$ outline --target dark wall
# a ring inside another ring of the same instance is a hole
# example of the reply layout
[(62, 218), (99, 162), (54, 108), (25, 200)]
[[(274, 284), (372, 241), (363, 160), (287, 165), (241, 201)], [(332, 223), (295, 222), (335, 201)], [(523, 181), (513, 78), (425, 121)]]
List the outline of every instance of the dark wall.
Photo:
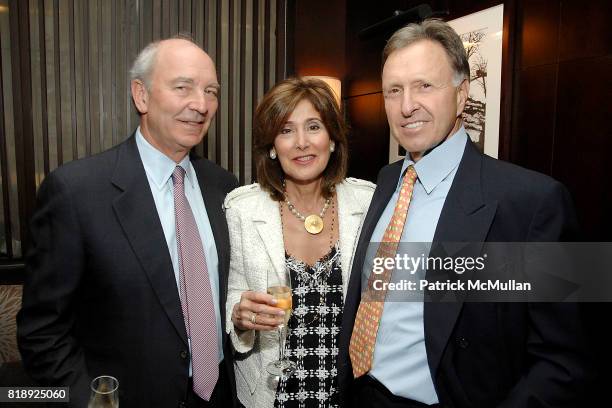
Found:
[[(611, 184), (608, 178), (612, 173), (612, 160), (607, 158), (612, 150), (612, 125), (608, 117), (610, 113), (612, 58), (612, 30), (606, 24), (612, 16), (612, 2), (605, 0), (583, 1), (534, 0), (504, 2), (504, 54), (499, 157), (552, 176), (565, 184), (573, 195), (580, 220), (587, 240), (612, 240), (612, 217), (607, 209), (612, 208)], [(394, 10), (406, 10), (422, 3), (418, 1), (387, 1), (383, 2), (296, 0), (296, 20), (294, 38), (295, 72), (300, 74), (320, 68), (321, 74), (338, 76), (343, 82), (343, 100), (346, 116), (350, 126), (351, 159), (349, 175), (374, 180), (379, 169), (387, 162), (389, 133), (380, 86), (380, 54), (390, 32), (362, 41), (356, 36), (360, 30), (391, 16)], [(447, 11), (446, 19), (453, 19), (498, 4), (500, 1), (429, 1), (433, 11)]]
[[(513, 139), (511, 161), (550, 175), (564, 183), (572, 194), (585, 237), (588, 241), (612, 241), (612, 221), (609, 210), (612, 206), (611, 183), (608, 179), (612, 173), (612, 162), (608, 157), (612, 149), (612, 128), (610, 118), (612, 94), (612, 32), (607, 23), (612, 15), (612, 3), (606, 0), (590, 1), (522, 1), (517, 8), (518, 15), (517, 30), (519, 34), (514, 75), (515, 96), (512, 121)], [(598, 375), (590, 393), (592, 399), (583, 406), (598, 406), (602, 394), (612, 379), (608, 369), (612, 363), (612, 354), (609, 350), (609, 338), (601, 335), (601, 320), (607, 318), (612, 311), (612, 304), (583, 304), (585, 327)]]
[(293, 50), (295, 75), (305, 76), (310, 75), (321, 75), (342, 78), (346, 71), (345, 62), (345, 16), (346, 0), (322, 1), (318, 0), (312, 1), (299, 0), (294, 3), (294, 35), (295, 41)]
[(565, 184), (571, 190), (586, 238), (595, 241), (612, 241), (612, 221), (609, 214), (612, 203), (609, 177), (612, 173), (612, 163), (608, 157), (612, 149), (612, 127), (610, 119), (612, 91), (612, 29), (608, 26), (612, 14), (612, 3), (605, 0), (591, 1), (526, 1), (520, 3), (518, 27), (520, 35), (515, 74), (516, 98), (514, 110), (513, 135), (517, 136), (511, 159), (522, 165), (551, 175)]

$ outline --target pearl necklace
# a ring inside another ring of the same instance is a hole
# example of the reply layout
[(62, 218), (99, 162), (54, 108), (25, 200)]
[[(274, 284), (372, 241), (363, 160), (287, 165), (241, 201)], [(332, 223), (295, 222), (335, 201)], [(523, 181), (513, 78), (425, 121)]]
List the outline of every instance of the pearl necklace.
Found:
[(319, 214), (313, 214), (305, 216), (298, 211), (294, 204), (290, 202), (285, 191), (284, 195), (286, 204), (291, 213), (299, 219), (303, 221), (305, 230), (311, 234), (318, 234), (322, 231), (324, 227), (323, 218), (326, 212), (329, 207), (331, 202), (331, 198), (326, 199), (322, 209)]

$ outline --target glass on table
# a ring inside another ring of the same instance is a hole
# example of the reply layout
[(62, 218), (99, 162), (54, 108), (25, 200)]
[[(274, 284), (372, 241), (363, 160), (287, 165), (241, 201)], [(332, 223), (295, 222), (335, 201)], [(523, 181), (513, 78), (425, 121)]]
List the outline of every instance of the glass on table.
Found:
[(91, 392), (87, 408), (119, 408), (119, 401), (118, 390), (119, 384), (118, 380), (114, 377), (106, 375), (102, 375), (93, 379), (90, 386)]

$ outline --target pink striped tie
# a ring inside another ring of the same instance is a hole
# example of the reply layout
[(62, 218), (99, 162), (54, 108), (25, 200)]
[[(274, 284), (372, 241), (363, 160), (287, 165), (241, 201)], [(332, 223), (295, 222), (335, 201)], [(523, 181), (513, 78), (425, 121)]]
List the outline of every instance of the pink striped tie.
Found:
[(181, 304), (188, 337), (191, 341), (193, 380), (193, 388), (195, 393), (205, 400), (209, 401), (218, 378), (218, 343), (216, 318), (206, 260), (202, 243), (195, 219), (184, 192), (184, 178), (185, 172), (182, 167), (177, 166), (174, 171), (172, 177), (174, 185), (174, 201), (180, 275), (179, 279)]

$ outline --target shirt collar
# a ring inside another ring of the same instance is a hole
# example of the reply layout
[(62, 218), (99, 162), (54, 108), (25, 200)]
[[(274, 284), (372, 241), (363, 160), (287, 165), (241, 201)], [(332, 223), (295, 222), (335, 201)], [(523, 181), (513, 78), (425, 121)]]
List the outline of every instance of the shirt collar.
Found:
[(136, 141), (140, 156), (147, 173), (154, 183), (157, 188), (161, 190), (171, 177), (174, 170), (177, 165), (181, 166), (185, 171), (186, 178), (192, 187), (195, 180), (195, 172), (191, 164), (188, 153), (178, 164), (153, 146), (145, 139), (141, 132), (139, 126), (136, 131)]
[(428, 194), (456, 168), (461, 160), (468, 138), (465, 128), (462, 126), (458, 131), (424, 156), (416, 163), (411, 159), (409, 153), (405, 157), (399, 179), (396, 189), (400, 189), (403, 176), (405, 171), (409, 165), (413, 165), (418, 176), (418, 180), (423, 186), (427, 194)]

